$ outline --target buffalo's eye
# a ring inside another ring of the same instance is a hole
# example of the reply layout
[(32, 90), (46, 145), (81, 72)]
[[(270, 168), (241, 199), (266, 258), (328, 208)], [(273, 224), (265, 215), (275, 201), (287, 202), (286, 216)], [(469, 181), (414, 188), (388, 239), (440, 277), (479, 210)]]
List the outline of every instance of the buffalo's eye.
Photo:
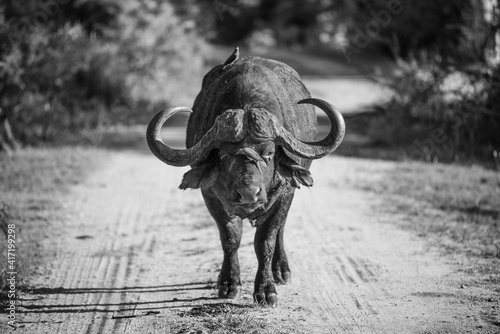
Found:
[(269, 163), (272, 159), (274, 155), (274, 152), (265, 152), (262, 156), (263, 160), (267, 163)]
[(224, 151), (219, 151), (219, 158), (224, 161), (228, 159), (229, 157), (229, 153), (228, 153)]

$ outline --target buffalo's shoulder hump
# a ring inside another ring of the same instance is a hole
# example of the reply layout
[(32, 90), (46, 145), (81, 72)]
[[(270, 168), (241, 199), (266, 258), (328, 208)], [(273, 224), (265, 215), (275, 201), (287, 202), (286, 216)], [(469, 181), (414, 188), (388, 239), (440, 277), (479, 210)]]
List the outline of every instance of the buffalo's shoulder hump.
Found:
[(284, 83), (289, 84), (292, 82), (297, 83), (301, 83), (299, 74), (294, 69), (282, 62), (274, 60), (251, 56), (241, 58), (226, 67), (222, 64), (216, 66), (205, 75), (202, 82), (202, 91), (206, 88), (211, 86), (226, 72), (233, 67), (247, 63), (263, 66), (273, 71), (280, 79)]
[(268, 68), (278, 75), (279, 78), (283, 81), (287, 81), (291, 79), (299, 80), (300, 82), (300, 77), (298, 73), (292, 68), (288, 65), (282, 62), (276, 60), (260, 58), (261, 57), (245, 57), (250, 61), (258, 65), (264, 66)]

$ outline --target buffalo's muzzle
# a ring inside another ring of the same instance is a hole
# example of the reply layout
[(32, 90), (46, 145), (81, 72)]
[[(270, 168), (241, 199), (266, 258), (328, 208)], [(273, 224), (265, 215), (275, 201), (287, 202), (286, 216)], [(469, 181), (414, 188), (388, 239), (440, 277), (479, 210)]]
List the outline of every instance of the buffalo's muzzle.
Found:
[(256, 186), (244, 186), (236, 189), (237, 193), (240, 197), (238, 200), (238, 203), (246, 204), (255, 203), (263, 201), (263, 197), (261, 195), (261, 188)]

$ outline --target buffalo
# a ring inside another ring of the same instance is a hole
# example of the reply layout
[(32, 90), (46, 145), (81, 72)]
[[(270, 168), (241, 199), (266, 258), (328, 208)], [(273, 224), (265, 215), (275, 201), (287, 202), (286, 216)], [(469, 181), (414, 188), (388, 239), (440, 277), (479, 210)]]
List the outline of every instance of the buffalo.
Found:
[[(313, 186), (313, 180), (309, 171), (312, 160), (326, 156), (338, 147), (345, 133), (345, 125), (342, 115), (334, 106), (323, 100), (312, 98), (295, 70), (282, 62), (256, 57), (239, 58), (238, 47), (224, 63), (211, 69), (203, 79), (201, 91), (196, 98), (192, 110), (188, 107), (176, 106), (160, 112), (152, 119), (147, 129), (147, 143), (152, 152), (158, 159), (171, 166), (192, 166), (183, 177), (179, 189), (200, 189), (207, 208), (218, 227), (224, 256), (218, 280), (218, 298), (235, 298), (241, 294), (240, 272), (238, 254), (242, 232), (242, 220), (246, 219), (256, 228), (254, 247), (258, 262), (253, 298), (255, 302), (273, 307), (277, 306), (276, 284), (285, 284), (291, 282), (291, 274), (284, 244), (284, 225), (294, 196), (295, 188)], [(179, 112), (189, 112), (186, 139), (186, 149), (172, 149), (163, 142), (160, 135), (162, 126), (170, 117)], [(318, 125), (314, 105), (325, 112), (331, 123), (330, 131), (324, 139), (317, 141)]]

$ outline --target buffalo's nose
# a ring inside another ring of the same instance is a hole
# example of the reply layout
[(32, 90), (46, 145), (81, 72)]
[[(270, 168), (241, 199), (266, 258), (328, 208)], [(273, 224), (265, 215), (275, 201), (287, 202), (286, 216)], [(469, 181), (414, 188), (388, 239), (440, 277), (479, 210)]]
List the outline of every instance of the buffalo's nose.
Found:
[(243, 203), (255, 203), (259, 200), (258, 196), (261, 190), (259, 187), (253, 186), (243, 186), (245, 187), (241, 187), (236, 190), (237, 192), (241, 197), (240, 202)]

